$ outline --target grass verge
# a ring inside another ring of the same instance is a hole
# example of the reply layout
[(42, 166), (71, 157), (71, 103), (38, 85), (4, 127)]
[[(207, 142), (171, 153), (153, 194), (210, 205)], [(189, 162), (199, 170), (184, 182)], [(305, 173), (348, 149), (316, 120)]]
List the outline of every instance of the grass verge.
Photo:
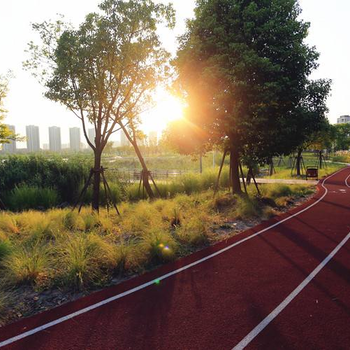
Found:
[[(220, 191), (214, 198), (211, 190), (202, 193), (180, 194), (168, 199), (159, 199), (154, 201), (124, 202), (120, 204), (121, 217), (112, 211), (101, 210), (99, 217), (86, 208), (79, 214), (68, 209), (50, 210), (46, 212), (30, 211), (19, 213), (0, 213), (0, 324), (14, 320), (8, 316), (10, 305), (8, 299), (14, 305), (22, 305), (24, 301), (16, 300), (22, 297), (18, 290), (26, 290), (39, 295), (59, 290), (64, 294), (86, 292), (111, 284), (116, 280), (137, 274), (183, 256), (235, 234), (260, 220), (271, 217), (290, 204), (293, 200), (307, 196), (313, 192), (313, 188), (308, 186), (261, 185), (262, 197), (257, 197), (253, 186), (249, 187), (250, 197), (239, 197)], [(238, 223), (239, 230), (231, 229)]]

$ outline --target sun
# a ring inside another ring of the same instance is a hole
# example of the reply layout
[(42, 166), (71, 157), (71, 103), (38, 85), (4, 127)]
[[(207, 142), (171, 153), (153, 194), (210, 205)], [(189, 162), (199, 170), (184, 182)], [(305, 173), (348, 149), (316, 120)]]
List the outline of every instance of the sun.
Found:
[(164, 90), (157, 91), (154, 99), (155, 103), (155, 106), (142, 116), (142, 129), (147, 132), (152, 131), (156, 131), (160, 133), (164, 130), (169, 122), (179, 119), (183, 118), (184, 107), (184, 103), (178, 98), (168, 92)]

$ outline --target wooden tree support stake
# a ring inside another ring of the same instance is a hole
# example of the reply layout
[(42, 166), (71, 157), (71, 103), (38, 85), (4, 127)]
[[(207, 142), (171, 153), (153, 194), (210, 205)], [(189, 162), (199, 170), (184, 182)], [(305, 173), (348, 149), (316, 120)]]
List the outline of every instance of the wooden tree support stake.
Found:
[(153, 177), (150, 171), (149, 172), (149, 177), (150, 177), (155, 188), (159, 196), (160, 198), (161, 196), (161, 194), (158, 187), (155, 182)]
[[(106, 197), (107, 204), (110, 199), (118, 215), (120, 216), (120, 213), (115, 202), (114, 202), (111, 190), (109, 185), (105, 177), (104, 172), (105, 169), (102, 166), (101, 169), (101, 174), (103, 179), (104, 185), (107, 189), (109, 194), (109, 199)], [(107, 205), (108, 207), (108, 204)]]
[(246, 195), (248, 196), (247, 188), (244, 176), (242, 165), (241, 161), (239, 161), (239, 167), (241, 175), (244, 188)]
[(216, 184), (214, 190), (214, 195), (218, 192), (220, 181), (220, 179), (222, 171), (224, 164), (225, 159), (228, 151), (226, 150), (225, 149), (223, 156), (220, 166), (219, 172), (218, 175)]
[(73, 208), (72, 211), (74, 211), (79, 204), (78, 214), (79, 212), (80, 214), (83, 204), (83, 198), (85, 195), (89, 186), (90, 186), (92, 177), (95, 172), (100, 172), (101, 174), (103, 184), (106, 197), (106, 205), (108, 213), (109, 211), (109, 202), (110, 200), (115, 209), (118, 215), (120, 215), (120, 213), (115, 202), (114, 202), (111, 190), (107, 181), (104, 174), (105, 168), (101, 167), (101, 168), (97, 170), (93, 169), (90, 170), (90, 173), (88, 179), (83, 188), (76, 203)]
[(259, 196), (261, 196), (261, 193), (257, 183), (256, 180), (253, 170), (252, 166), (249, 166), (248, 168), (247, 181), (247, 185), (249, 185), (251, 180), (249, 179), (253, 179), (253, 181)]
[(94, 171), (95, 170), (91, 169), (90, 172), (88, 179), (83, 188), (79, 196), (77, 201), (72, 210), (73, 211), (75, 210), (79, 203), (80, 203), (79, 209), (78, 212), (80, 213), (82, 207), (83, 201), (82, 203), (82, 199), (86, 192), (90, 184)]
[[(302, 155), (300, 158), (300, 168), (301, 176), (303, 176), (302, 172), (304, 171), (304, 174), (306, 174), (306, 169), (303, 157)], [(298, 157), (295, 157), (293, 160), (293, 164), (291, 170), (291, 174), (293, 177), (293, 172), (296, 168), (297, 167)]]

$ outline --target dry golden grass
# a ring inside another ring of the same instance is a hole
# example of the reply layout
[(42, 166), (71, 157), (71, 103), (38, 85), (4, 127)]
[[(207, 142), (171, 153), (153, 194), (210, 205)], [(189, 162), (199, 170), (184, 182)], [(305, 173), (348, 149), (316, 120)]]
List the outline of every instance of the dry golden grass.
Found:
[(0, 213), (0, 270), (2, 277), (0, 284), (0, 291), (5, 291), (17, 285), (25, 284), (40, 288), (48, 288), (56, 286), (72, 289), (81, 289), (108, 283), (113, 277), (142, 271), (151, 266), (173, 260), (196, 247), (201, 247), (217, 240), (213, 235), (213, 223), (219, 224), (224, 222), (227, 217), (246, 220), (257, 217), (268, 218), (276, 214), (272, 204), (282, 207), (288, 204), (291, 198), (309, 194), (312, 190), (305, 186), (261, 185), (262, 196), (270, 201), (255, 198), (254, 186), (249, 186), (250, 198), (233, 196), (221, 191), (214, 197), (212, 191), (188, 195), (180, 194), (171, 199), (160, 199), (153, 201), (142, 201), (135, 203), (120, 203), (119, 208), (122, 216), (118, 216), (112, 209), (109, 213), (102, 208), (99, 215), (91, 212), (90, 208), (83, 208), (80, 214), (67, 209), (61, 210), (56, 209), (45, 212), (29, 211), (15, 214), (7, 213)]

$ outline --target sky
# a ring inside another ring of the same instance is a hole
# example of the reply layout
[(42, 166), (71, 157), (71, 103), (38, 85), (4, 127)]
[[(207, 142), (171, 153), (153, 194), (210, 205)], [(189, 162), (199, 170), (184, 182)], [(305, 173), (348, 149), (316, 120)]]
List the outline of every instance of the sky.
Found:
[[(27, 58), (25, 51), (28, 42), (37, 37), (31, 28), (31, 23), (55, 18), (58, 13), (63, 15), (74, 24), (78, 25), (84, 18), (87, 13), (96, 11), (99, 0), (13, 0), (9, 1), (0, 0), (0, 74), (5, 74), (8, 70), (12, 71), (15, 77), (11, 80), (8, 96), (5, 101), (5, 106), (9, 111), (5, 123), (15, 125), (18, 133), (25, 135), (25, 125), (40, 125), (40, 132), (41, 144), (48, 143), (48, 127), (53, 125), (60, 126), (62, 130), (62, 143), (69, 143), (69, 127), (80, 126), (80, 122), (73, 114), (57, 103), (45, 99), (43, 95), (44, 91), (35, 78), (22, 69), (22, 62)], [(348, 67), (350, 60), (350, 40), (348, 36), (348, 18), (350, 14), (350, 0), (300, 0), (300, 4), (303, 10), (302, 18), (312, 23), (307, 43), (316, 46), (321, 55), (319, 60), (320, 66), (317, 71), (313, 73), (313, 78), (329, 78), (333, 81), (332, 94), (328, 101), (329, 113), (328, 117), (333, 124), (340, 115), (350, 114), (350, 71)], [(162, 29), (160, 35), (166, 49), (175, 55), (177, 46), (176, 37), (185, 31), (185, 19), (193, 16), (194, 0), (172, 0), (177, 13), (177, 24), (174, 31)], [(143, 129), (147, 134), (156, 123), (159, 131), (166, 124), (161, 119), (158, 124), (159, 110), (166, 111), (163, 100), (158, 111), (153, 112), (153, 125), (144, 125)], [(163, 92), (161, 99), (167, 99)]]

